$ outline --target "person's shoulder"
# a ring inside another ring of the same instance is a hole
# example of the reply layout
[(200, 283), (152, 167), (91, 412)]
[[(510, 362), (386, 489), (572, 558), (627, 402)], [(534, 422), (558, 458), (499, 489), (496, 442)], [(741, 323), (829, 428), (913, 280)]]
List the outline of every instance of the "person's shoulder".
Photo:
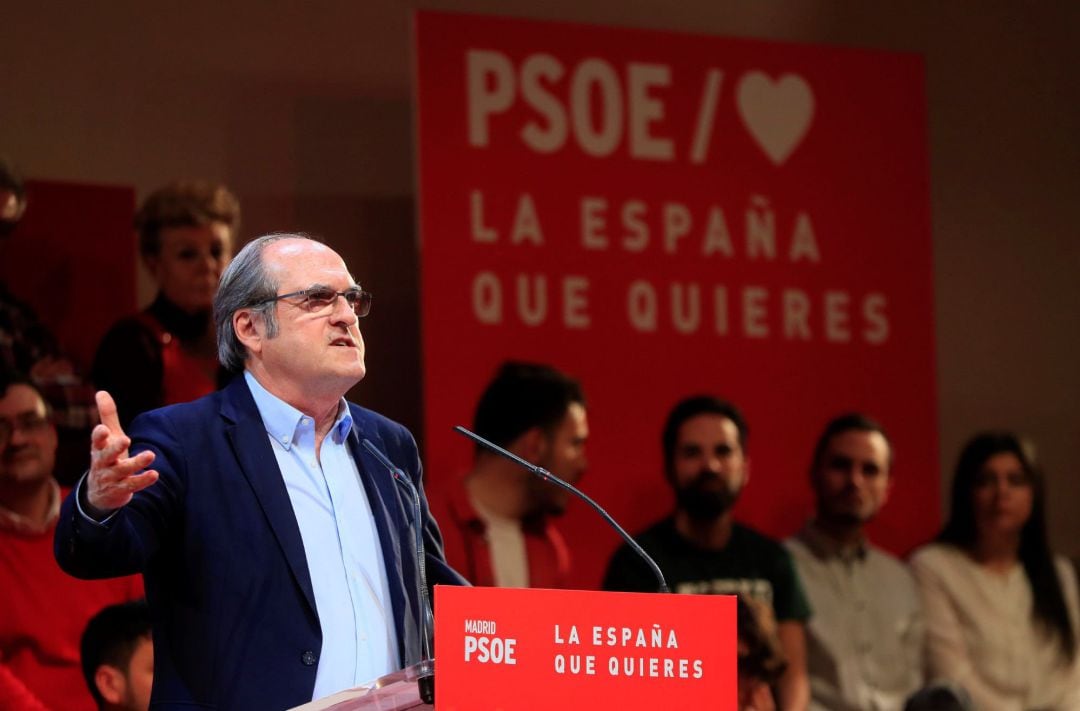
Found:
[(1054, 553), (1053, 557), (1055, 566), (1058, 576), (1066, 585), (1070, 585), (1074, 590), (1077, 586), (1077, 567), (1070, 559), (1063, 555)]
[(911, 554), (909, 561), (911, 569), (917, 576), (923, 572), (931, 572), (939, 574), (969, 567), (969, 559), (963, 551), (954, 544), (934, 541), (918, 548)]
[(767, 553), (784, 556), (788, 555), (787, 549), (780, 541), (743, 524), (734, 523), (732, 529), (731, 545), (748, 548)]
[(146, 340), (157, 342), (158, 336), (147, 317), (146, 312), (139, 312), (122, 317), (114, 322), (106, 332), (102, 340), (103, 343), (119, 341)]
[[(674, 517), (670, 515), (654, 522), (647, 527), (636, 533), (633, 537), (635, 541), (644, 546), (647, 543), (653, 543), (670, 540), (677, 535), (674, 523)], [(630, 546), (623, 544), (628, 548)]]
[(875, 571), (893, 581), (914, 582), (909, 566), (898, 557), (890, 552), (875, 545), (867, 543), (866, 548), (866, 560), (872, 564)]
[(950, 560), (954, 558), (959, 554), (959, 550), (952, 544), (934, 541), (930, 543), (925, 544), (915, 549), (911, 554), (910, 559), (912, 563), (919, 562), (927, 562), (931, 563)]
[(162, 426), (166, 423), (170, 423), (183, 430), (202, 429), (211, 421), (207, 418), (221, 410), (225, 390), (218, 390), (195, 400), (168, 405), (139, 414), (133, 419), (131, 427)]

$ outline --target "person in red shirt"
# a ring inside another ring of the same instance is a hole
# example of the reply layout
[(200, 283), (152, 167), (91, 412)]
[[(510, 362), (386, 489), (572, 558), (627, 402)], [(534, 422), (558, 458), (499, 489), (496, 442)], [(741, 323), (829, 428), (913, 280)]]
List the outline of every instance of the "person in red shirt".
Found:
[(0, 709), (93, 711), (96, 707), (86, 688), (81, 672), (79, 644), (82, 632), (91, 616), (104, 606), (142, 597), (142, 583), (135, 577), (90, 582), (77, 580), (63, 573), (54, 558), (53, 541), (62, 493), (53, 476), (58, 436), (42, 393), (28, 380), (0, 372)]
[[(511, 461), (478, 446), (473, 467), (445, 503), (449, 511), (442, 517), (446, 558), (475, 586), (563, 588), (570, 587), (571, 560), (567, 545), (552, 520), (565, 514), (569, 495), (564, 489), (546, 483)], [(578, 381), (546, 365), (511, 362), (503, 364), (478, 401), (473, 428), (480, 435), (573, 484), (583, 476), (586, 466), (585, 447), (588, 431), (584, 396)]]

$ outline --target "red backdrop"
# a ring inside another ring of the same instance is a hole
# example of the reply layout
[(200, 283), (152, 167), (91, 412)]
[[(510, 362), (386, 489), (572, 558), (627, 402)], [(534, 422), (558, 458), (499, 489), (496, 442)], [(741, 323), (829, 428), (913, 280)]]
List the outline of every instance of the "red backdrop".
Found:
[[(828, 417), (856, 409), (882, 420), (895, 442), (894, 497), (871, 529), (877, 542), (901, 551), (932, 536), (939, 519), (931, 254), (922, 60), (914, 55), (691, 35), (423, 12), (416, 19), (425, 430), (429, 496), (437, 500), (471, 462), (471, 448), (450, 426), (470, 423), (475, 401), (499, 363), (508, 358), (548, 362), (582, 379), (589, 401), (591, 467), (581, 485), (633, 531), (669, 511), (672, 500), (661, 475), (660, 430), (667, 411), (683, 396), (704, 392), (732, 399), (750, 422), (751, 479), (736, 510), (737, 517), (778, 537), (794, 532), (811, 510), (806, 470), (814, 440)], [(595, 587), (616, 540), (586, 507), (577, 505), (561, 525), (575, 553), (576, 583)]]
[(127, 187), (91, 185), (64, 182), (35, 180), (27, 182), (27, 210), (19, 225), (0, 247), (0, 277), (18, 297), (34, 308), (38, 316), (55, 334), (64, 352), (83, 374), (87, 373), (98, 344), (107, 329), (118, 319), (133, 312), (136, 306), (135, 235), (132, 225), (135, 207), (134, 189)]

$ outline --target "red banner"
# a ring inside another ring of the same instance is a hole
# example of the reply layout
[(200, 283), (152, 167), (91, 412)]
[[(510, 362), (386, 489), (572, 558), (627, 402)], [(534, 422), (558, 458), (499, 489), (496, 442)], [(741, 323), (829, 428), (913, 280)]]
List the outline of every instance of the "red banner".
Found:
[[(714, 393), (738, 403), (750, 423), (751, 480), (736, 510), (737, 517), (778, 537), (793, 532), (811, 511), (807, 467), (814, 440), (828, 418), (855, 409), (882, 420), (894, 443), (896, 487), (871, 533), (882, 545), (901, 551), (929, 537), (938, 524), (937, 441), (931, 253), (922, 59), (914, 55), (647, 31), (424, 12), (416, 18), (425, 423), (429, 494), (436, 502), (470, 464), (471, 447), (450, 429), (470, 422), (476, 399), (500, 362), (508, 358), (547, 362), (581, 379), (589, 401), (591, 467), (581, 485), (634, 531), (671, 509), (660, 450), (660, 428), (672, 404), (689, 394)], [(616, 540), (584, 506), (575, 506), (561, 526), (573, 550), (578, 585), (595, 587)]]
[(673, 703), (677, 708), (735, 709), (736, 703), (736, 610), (733, 596), (670, 595), (451, 587), (436, 587), (436, 697), (438, 709), (480, 711), (488, 709), (660, 708)]

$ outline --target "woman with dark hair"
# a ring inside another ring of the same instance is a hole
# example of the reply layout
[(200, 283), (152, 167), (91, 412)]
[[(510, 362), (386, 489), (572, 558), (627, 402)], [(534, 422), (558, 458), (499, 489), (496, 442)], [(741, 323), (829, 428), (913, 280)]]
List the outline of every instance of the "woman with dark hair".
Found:
[(1011, 432), (977, 434), (962, 450), (955, 473), (949, 518), (936, 541), (917, 551), (910, 561), (924, 602), (930, 677), (953, 681), (968, 689), (979, 711), (1042, 709), (1080, 709), (1080, 661), (1077, 648), (1079, 608), (1076, 573), (1069, 561), (1050, 552), (1046, 531), (1044, 482), (1026, 446)]

